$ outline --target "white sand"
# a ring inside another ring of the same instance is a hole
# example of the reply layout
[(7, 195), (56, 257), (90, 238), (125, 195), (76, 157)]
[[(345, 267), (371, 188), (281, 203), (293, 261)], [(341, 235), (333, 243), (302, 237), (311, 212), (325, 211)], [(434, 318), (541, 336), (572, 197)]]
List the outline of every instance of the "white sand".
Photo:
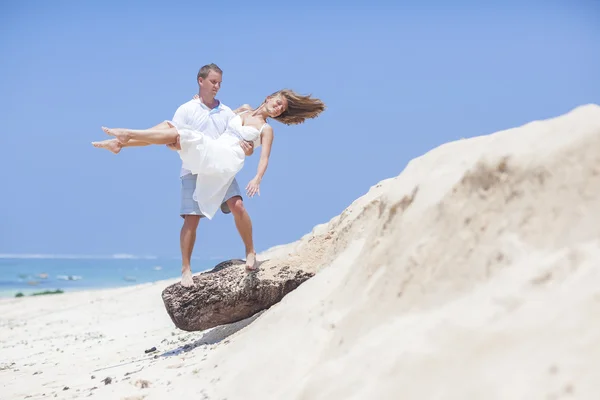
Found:
[[(0, 301), (0, 399), (88, 397), (112, 399), (132, 398), (163, 399), (457, 399), (600, 399), (600, 160), (600, 106), (588, 105), (556, 118), (481, 137), (446, 144), (412, 161), (398, 177), (382, 181), (328, 223), (320, 225), (297, 242), (270, 249), (258, 258), (282, 258), (314, 268), (319, 273), (267, 311), (249, 321), (204, 332), (188, 333), (175, 330), (164, 309), (159, 293), (169, 282), (119, 289)], [(156, 345), (158, 358), (143, 352)], [(100, 381), (111, 376), (111, 385)]]

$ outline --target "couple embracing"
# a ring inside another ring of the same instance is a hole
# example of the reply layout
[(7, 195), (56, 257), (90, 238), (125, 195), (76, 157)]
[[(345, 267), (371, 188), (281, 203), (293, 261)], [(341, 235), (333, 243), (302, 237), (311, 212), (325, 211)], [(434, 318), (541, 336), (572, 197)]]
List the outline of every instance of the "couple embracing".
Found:
[(233, 110), (216, 99), (222, 80), (223, 72), (216, 64), (208, 64), (199, 69), (197, 76), (199, 94), (178, 108), (172, 120), (163, 122), (149, 129), (142, 130), (101, 128), (115, 139), (92, 143), (95, 147), (107, 149), (116, 154), (124, 147), (135, 147), (151, 145), (165, 145), (177, 151), (182, 161), (181, 180), (181, 216), (184, 220), (180, 235), (180, 243), (182, 259), (182, 285), (187, 287), (194, 286), (191, 269), (191, 258), (196, 238), (197, 228), (202, 217), (213, 218), (219, 208), (224, 214), (233, 213), (235, 224), (244, 244), (246, 253), (246, 270), (256, 271), (256, 256), (252, 234), (252, 222), (244, 206), (241, 190), (234, 176), (243, 168), (245, 156), (251, 156), (258, 147), (262, 148), (256, 176), (246, 185), (246, 193), (250, 197), (260, 193), (260, 184), (267, 168), (274, 136), (273, 128), (266, 121), (271, 118), (287, 125), (300, 124), (308, 118), (315, 118), (326, 108), (323, 102), (310, 96), (300, 95), (289, 89), (284, 89), (267, 96), (259, 107), (253, 108), (246, 104)]

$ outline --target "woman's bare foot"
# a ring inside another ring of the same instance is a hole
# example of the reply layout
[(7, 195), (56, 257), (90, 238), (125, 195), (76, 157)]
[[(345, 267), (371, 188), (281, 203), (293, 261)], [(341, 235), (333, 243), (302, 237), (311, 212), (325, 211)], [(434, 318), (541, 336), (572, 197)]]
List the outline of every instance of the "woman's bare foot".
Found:
[(249, 253), (246, 258), (246, 264), (245, 266), (248, 271), (255, 271), (257, 270), (256, 261), (256, 254), (252, 252), (253, 253)]
[(112, 128), (102, 127), (102, 130), (106, 133), (111, 136), (114, 136), (121, 144), (125, 144), (126, 143), (131, 139), (130, 135), (127, 131), (126, 129)]
[(188, 269), (182, 272), (182, 274), (181, 285), (185, 287), (190, 287), (194, 286), (194, 282), (192, 276), (191, 270), (189, 269)]
[(92, 142), (92, 145), (97, 148), (103, 148), (108, 150), (115, 154), (118, 154), (121, 150), (123, 146), (121, 142), (120, 142), (116, 139), (108, 139), (110, 140), (106, 140), (98, 142)]

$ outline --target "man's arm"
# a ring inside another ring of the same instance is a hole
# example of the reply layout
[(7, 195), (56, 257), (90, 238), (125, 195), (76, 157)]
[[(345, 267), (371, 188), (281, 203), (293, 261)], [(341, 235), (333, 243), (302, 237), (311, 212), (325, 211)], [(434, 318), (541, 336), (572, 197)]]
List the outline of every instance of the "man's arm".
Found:
[[(246, 156), (250, 156), (253, 154), (254, 150), (254, 144), (255, 143), (242, 140), (239, 143)], [(245, 104), (232, 111), (236, 115), (240, 113), (240, 112), (248, 110), (252, 110), (251, 106), (249, 104)]]
[(189, 108), (186, 103), (178, 107), (172, 119), (173, 122), (178, 125), (190, 125), (190, 112)]
[(253, 154), (254, 150), (254, 143), (243, 140), (241, 140), (240, 143), (241, 148), (243, 149), (244, 153), (246, 156), (250, 156)]
[[(175, 113), (172, 120), (175, 124), (180, 125), (188, 125), (189, 119), (189, 113), (185, 104), (178, 107)], [(165, 145), (170, 149), (173, 150), (180, 150), (181, 148), (178, 136), (177, 142)]]

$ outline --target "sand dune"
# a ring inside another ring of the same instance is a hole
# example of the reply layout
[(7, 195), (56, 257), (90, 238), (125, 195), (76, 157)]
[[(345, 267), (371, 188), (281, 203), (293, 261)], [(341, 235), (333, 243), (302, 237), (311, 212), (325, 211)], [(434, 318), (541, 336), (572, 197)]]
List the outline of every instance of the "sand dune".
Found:
[[(201, 333), (186, 333), (173, 329), (158, 294), (169, 281), (132, 288), (0, 301), (0, 380), (5, 387), (2, 398), (85, 397), (167, 399), (175, 398), (234, 399), (598, 399), (600, 395), (600, 325), (595, 320), (600, 308), (600, 106), (585, 105), (561, 116), (489, 135), (445, 144), (411, 161), (397, 177), (380, 182), (328, 223), (322, 224), (296, 242), (272, 248), (260, 255), (258, 259), (284, 259), (316, 269), (319, 273), (266, 312), (247, 321)], [(143, 354), (145, 349), (156, 345), (158, 357)], [(98, 381), (111, 376), (110, 385)]]

